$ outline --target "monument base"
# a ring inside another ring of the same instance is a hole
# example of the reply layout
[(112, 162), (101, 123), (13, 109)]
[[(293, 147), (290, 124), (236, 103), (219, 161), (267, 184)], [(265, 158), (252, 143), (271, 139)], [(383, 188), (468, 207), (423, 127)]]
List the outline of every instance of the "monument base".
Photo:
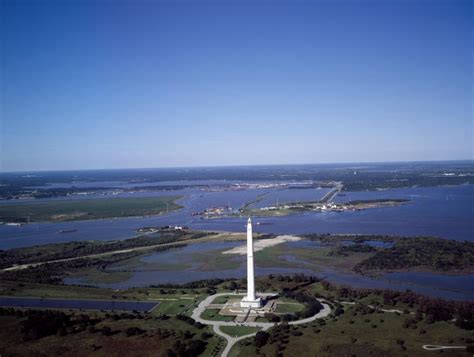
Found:
[(247, 299), (249, 298), (245, 297), (241, 300), (240, 305), (243, 308), (259, 308), (262, 306), (262, 302), (261, 298), (257, 298), (254, 300), (249, 300)]

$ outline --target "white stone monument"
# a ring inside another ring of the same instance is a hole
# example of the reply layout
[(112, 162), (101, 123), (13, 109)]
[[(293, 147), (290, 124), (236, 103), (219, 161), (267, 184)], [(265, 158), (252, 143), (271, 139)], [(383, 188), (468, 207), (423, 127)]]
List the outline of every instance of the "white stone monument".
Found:
[(261, 299), (256, 297), (255, 292), (254, 262), (253, 257), (253, 244), (252, 223), (249, 217), (247, 225), (247, 295), (242, 300), (240, 304), (242, 308), (261, 308)]

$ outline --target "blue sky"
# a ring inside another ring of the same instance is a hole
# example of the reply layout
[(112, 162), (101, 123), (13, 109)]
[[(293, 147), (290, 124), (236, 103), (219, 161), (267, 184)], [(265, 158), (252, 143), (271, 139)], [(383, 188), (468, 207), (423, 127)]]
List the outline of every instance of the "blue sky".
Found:
[(197, 1), (15, 1), (1, 1), (1, 79), (0, 170), (29, 170), (302, 163), (473, 159), (472, 36), (473, 5), (471, 1), (389, 1)]

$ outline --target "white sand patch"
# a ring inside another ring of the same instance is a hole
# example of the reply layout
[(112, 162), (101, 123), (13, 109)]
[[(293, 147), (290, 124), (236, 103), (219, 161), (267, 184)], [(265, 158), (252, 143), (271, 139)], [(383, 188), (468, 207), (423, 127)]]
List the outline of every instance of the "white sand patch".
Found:
[[(281, 235), (271, 239), (254, 240), (254, 252), (261, 250), (265, 248), (286, 242), (297, 241), (301, 240), (302, 238), (295, 236), (285, 235)], [(229, 250), (222, 252), (222, 254), (232, 254), (247, 255), (247, 244), (241, 246), (235, 247)]]

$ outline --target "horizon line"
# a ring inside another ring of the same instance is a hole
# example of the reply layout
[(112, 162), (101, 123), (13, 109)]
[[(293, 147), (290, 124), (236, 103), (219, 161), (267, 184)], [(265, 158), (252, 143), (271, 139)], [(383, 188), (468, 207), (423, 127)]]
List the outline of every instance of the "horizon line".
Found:
[(423, 163), (432, 163), (463, 162), (474, 162), (474, 159), (455, 159), (433, 160), (400, 160), (378, 161), (365, 161), (343, 162), (296, 163), (266, 164), (247, 164), (225, 165), (207, 165), (185, 166), (170, 166), (138, 167), (127, 167), (105, 168), (92, 168), (70, 169), (51, 169), (29, 170), (12, 170), (0, 171), (0, 175), (4, 174), (25, 173), (48, 172), (62, 172), (85, 171), (104, 171), (127, 170), (144, 170), (167, 169), (188, 169), (211, 168), (251, 167), (286, 166), (300, 166), (323, 165), (345, 165), (368, 164), (390, 164)]

